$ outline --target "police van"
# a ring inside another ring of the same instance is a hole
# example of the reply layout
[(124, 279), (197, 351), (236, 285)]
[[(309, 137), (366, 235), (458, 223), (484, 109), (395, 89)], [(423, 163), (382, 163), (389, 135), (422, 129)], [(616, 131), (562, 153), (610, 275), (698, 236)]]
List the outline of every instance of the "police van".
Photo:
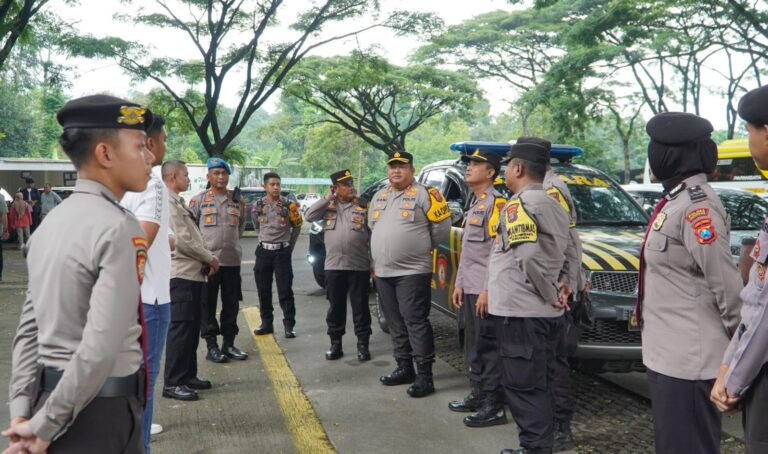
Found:
[[(642, 370), (640, 332), (633, 317), (638, 277), (640, 244), (648, 221), (648, 214), (611, 177), (593, 168), (571, 163), (573, 158), (582, 154), (581, 148), (564, 145), (553, 145), (551, 151), (553, 171), (566, 183), (573, 197), (577, 218), (577, 230), (583, 243), (583, 270), (591, 287), (589, 294), (594, 312), (594, 323), (578, 332), (578, 345), (572, 358), (583, 368), (595, 371), (624, 372)], [(459, 221), (453, 226), (448, 240), (437, 247), (433, 253), (432, 300), (433, 307), (456, 318), (459, 338), (463, 338), (464, 320), (450, 302), (461, 252), (462, 229)], [(457, 159), (433, 163), (423, 168), (416, 179), (425, 185), (439, 188), (454, 211), (467, 209), (472, 192), (464, 180), (466, 164)], [(473, 153), (477, 149), (493, 151), (505, 155), (511, 146), (506, 143), (476, 142), (464, 142), (451, 145), (451, 149), (461, 154)], [(494, 186), (508, 198), (511, 194), (502, 181), (504, 168)]]
[[(746, 190), (757, 194), (763, 197), (768, 197), (768, 172), (758, 168), (749, 151), (747, 139), (734, 139), (725, 141), (718, 145), (718, 159), (717, 164), (712, 174), (707, 177), (709, 183), (714, 187)], [(658, 183), (652, 180), (649, 164), (646, 159), (643, 180), (645, 184)]]

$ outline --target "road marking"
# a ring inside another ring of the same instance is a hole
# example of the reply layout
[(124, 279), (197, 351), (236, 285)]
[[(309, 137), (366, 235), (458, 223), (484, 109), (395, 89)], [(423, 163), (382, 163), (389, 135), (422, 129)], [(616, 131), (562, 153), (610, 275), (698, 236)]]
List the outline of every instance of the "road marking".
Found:
[[(330, 442), (326, 433), (312, 405), (302, 389), (285, 356), (272, 335), (256, 336), (252, 335), (271, 382), (278, 402), (297, 451), (300, 454), (335, 454), (336, 451)], [(250, 307), (241, 309), (251, 332), (262, 324), (258, 307)]]

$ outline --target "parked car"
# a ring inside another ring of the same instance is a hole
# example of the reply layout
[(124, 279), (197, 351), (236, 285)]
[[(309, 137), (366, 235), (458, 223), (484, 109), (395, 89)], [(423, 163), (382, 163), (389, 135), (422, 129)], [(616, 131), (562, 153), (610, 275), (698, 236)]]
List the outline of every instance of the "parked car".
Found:
[[(241, 193), (246, 203), (246, 213), (245, 230), (254, 230), (253, 223), (251, 217), (251, 210), (253, 205), (257, 200), (266, 196), (266, 190), (262, 187), (246, 187), (241, 189)], [(293, 202), (298, 202), (295, 194), (292, 189), (282, 189), (280, 194)]]
[(63, 187), (52, 187), (51, 190), (58, 195), (63, 200), (70, 196), (74, 190), (74, 186), (67, 186)]
[(300, 211), (302, 214), (313, 204), (321, 198), (319, 194), (315, 193), (308, 193), (304, 194), (300, 194), (296, 197), (300, 205)]
[[(765, 216), (768, 212), (768, 201), (763, 197), (751, 191), (718, 187), (713, 187), (730, 218), (731, 227), (730, 248), (734, 264), (738, 263), (743, 238), (755, 238), (763, 225)], [(663, 189), (661, 185), (651, 184), (631, 184), (622, 186), (647, 212), (651, 212), (663, 195)]]

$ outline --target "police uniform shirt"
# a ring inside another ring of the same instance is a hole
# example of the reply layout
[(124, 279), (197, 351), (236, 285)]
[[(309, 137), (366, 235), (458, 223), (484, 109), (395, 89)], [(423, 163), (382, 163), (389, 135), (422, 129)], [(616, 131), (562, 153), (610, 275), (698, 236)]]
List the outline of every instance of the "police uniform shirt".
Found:
[(585, 280), (582, 274), (582, 244), (578, 232), (575, 228), (577, 219), (577, 215), (571, 194), (567, 184), (550, 169), (546, 172), (543, 184), (545, 191), (559, 203), (569, 216), (569, 234), (570, 240), (566, 251), (566, 255), (568, 266), (567, 274), (568, 280), (567, 284), (571, 290), (576, 291), (582, 290), (585, 284)]
[(341, 203), (335, 200), (329, 200), (322, 198), (307, 209), (304, 216), (310, 222), (321, 221), (324, 229), (324, 240), (326, 248), (326, 258), (324, 266), (325, 270), (345, 270), (370, 271), (370, 261), (369, 252), (370, 234), (367, 224), (367, 209), (352, 201), (347, 203)]
[(729, 220), (726, 212), (713, 189), (708, 185), (704, 174), (697, 174), (686, 179), (666, 196), (668, 201), (653, 223), (644, 245), (645, 272), (642, 317), (642, 354), (644, 364), (653, 371), (672, 377), (687, 380), (708, 380), (716, 377), (726, 348), (739, 322), (741, 279), (731, 257), (729, 241)]
[(762, 229), (759, 234), (751, 255), (755, 261), (750, 270), (749, 281), (741, 293), (743, 304), (741, 310), (741, 322), (726, 351), (723, 363), (730, 365), (725, 380), (725, 385), (729, 392), (739, 395), (743, 395), (757, 376), (764, 364), (768, 363), (768, 319), (765, 308), (768, 304), (768, 286), (765, 285), (766, 269), (768, 265), (768, 217), (766, 217)]
[(277, 201), (271, 201), (268, 197), (264, 197), (256, 201), (253, 205), (251, 214), (254, 227), (258, 232), (259, 242), (274, 243), (290, 242), (292, 246), (300, 233), (300, 228), (303, 222), (299, 209), (298, 204), (291, 201), (285, 197), (281, 196)]
[(558, 301), (559, 291), (556, 284), (563, 279), (563, 270), (567, 267), (565, 253), (569, 239), (569, 217), (558, 203), (544, 191), (542, 184), (529, 184), (508, 201), (499, 223), (496, 239), (490, 259), (488, 281), (489, 313), (495, 316), (549, 318), (562, 316), (563, 310), (553, 306)]
[(393, 277), (418, 274), (432, 274), (432, 250), (441, 242), (446, 240), (450, 232), (451, 224), (451, 213), (442, 195), (437, 189), (427, 187), (414, 181), (410, 186), (402, 190), (397, 190), (390, 185), (376, 193), (368, 210), (368, 221), (371, 232), (371, 251), (376, 277)]
[(244, 229), (244, 207), (242, 201), (238, 202), (232, 200), (232, 191), (227, 191), (226, 195), (216, 195), (211, 189), (195, 195), (190, 201), (190, 208), (197, 219), (206, 246), (218, 259), (221, 266), (241, 266), (242, 252), (239, 239)]
[[(138, 314), (140, 295), (140, 279), (147, 256), (145, 235), (134, 216), (119, 205), (114, 196), (106, 187), (92, 180), (79, 179), (71, 196), (53, 211), (32, 237), (27, 258), (29, 273), (29, 288), (22, 309), (20, 324), (13, 345), (13, 366), (10, 384), (10, 418), (31, 417), (30, 425), (34, 434), (44, 440), (51, 440), (62, 434), (97, 394), (107, 378), (129, 376), (137, 371), (143, 358), (139, 341), (141, 332)], [(38, 364), (64, 371), (61, 380), (39, 411), (33, 416), (31, 412), (37, 398), (38, 382)]]
[(478, 295), (486, 290), (485, 285), (487, 277), (489, 259), (499, 221), (500, 215), (503, 211), (506, 201), (491, 183), (479, 197), (473, 196), (470, 206), (464, 217), (460, 260), (455, 284), (455, 288), (462, 288), (465, 294)]
[(214, 256), (206, 247), (199, 228), (193, 214), (187, 206), (181, 196), (169, 190), (169, 207), (171, 226), (176, 238), (176, 248), (171, 253), (171, 277), (195, 281), (205, 281), (208, 279), (201, 272), (204, 265), (210, 263)]

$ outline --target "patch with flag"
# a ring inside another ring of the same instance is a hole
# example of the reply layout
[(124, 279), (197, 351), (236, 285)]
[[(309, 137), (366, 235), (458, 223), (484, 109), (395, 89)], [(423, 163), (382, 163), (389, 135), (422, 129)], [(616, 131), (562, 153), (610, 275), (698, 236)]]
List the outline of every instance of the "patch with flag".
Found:
[(712, 225), (711, 218), (707, 217), (704, 217), (694, 222), (692, 226), (695, 232), (696, 237), (699, 244), (709, 244), (715, 241), (717, 236), (713, 226)]
[(149, 245), (148, 241), (143, 237), (133, 237), (132, 242), (136, 250), (136, 257), (137, 273), (138, 279), (140, 284), (143, 283), (145, 266), (148, 258), (147, 252)]

